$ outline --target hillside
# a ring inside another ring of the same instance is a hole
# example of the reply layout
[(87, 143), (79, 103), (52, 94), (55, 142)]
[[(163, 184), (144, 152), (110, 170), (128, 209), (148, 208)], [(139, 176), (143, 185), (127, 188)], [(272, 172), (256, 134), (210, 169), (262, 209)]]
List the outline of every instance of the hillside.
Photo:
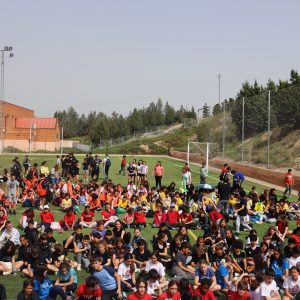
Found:
[[(213, 116), (201, 120), (198, 127), (188, 128), (180, 127), (153, 137), (143, 136), (136, 140), (122, 146), (114, 147), (107, 149), (110, 153), (147, 154), (168, 154), (171, 148), (180, 151), (186, 151), (187, 147), (187, 141), (197, 141), (197, 132), (200, 141), (215, 143), (219, 143), (219, 149), (215, 149), (210, 156), (222, 158), (221, 146), (222, 144), (222, 123), (220, 117)], [(270, 153), (270, 164), (272, 168), (282, 168), (291, 167), (300, 171), (300, 130), (296, 130), (291, 132), (282, 138), (279, 131), (275, 130), (271, 132)], [(244, 143), (244, 162), (262, 165), (267, 165), (267, 132), (263, 132), (245, 140)], [(235, 129), (229, 116), (226, 117), (225, 160), (237, 161), (241, 162), (242, 152), (242, 145), (234, 133)], [(192, 148), (191, 151), (201, 151)]]

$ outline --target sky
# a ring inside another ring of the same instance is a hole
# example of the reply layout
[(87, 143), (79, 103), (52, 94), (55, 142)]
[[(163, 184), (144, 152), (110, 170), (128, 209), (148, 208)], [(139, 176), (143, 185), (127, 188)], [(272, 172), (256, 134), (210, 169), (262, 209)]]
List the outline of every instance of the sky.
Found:
[(38, 117), (52, 117), (55, 111), (66, 109), (72, 106), (80, 113), (87, 113), (94, 111), (110, 114), (114, 111), (126, 115), (136, 107), (140, 108), (159, 98), (177, 108), (181, 105), (188, 108), (201, 108), (205, 102), (212, 106), (218, 102), (218, 74), (221, 74), (221, 99), (235, 97), (245, 79), (252, 83), (255, 79), (263, 85), (271, 78), (276, 81), (289, 78), (290, 69), (294, 68), (300, 72), (300, 45), (298, 20), (300, 11), (300, 1), (258, 0), (247, 1), (235, 0), (218, 1), (136, 0), (119, 1), (85, 0), (53, 0), (49, 1), (31, 0), (11, 0), (1, 2), (0, 25), (0, 50), (7, 46), (13, 46), (14, 58), (5, 58), (5, 100), (34, 110)]

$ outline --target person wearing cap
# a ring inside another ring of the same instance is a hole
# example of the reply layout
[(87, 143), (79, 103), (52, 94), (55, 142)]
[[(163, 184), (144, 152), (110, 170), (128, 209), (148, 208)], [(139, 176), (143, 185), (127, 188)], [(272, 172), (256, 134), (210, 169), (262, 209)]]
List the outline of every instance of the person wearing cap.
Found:
[(49, 205), (44, 205), (43, 210), (40, 214), (41, 224), (42, 228), (47, 229), (51, 227), (51, 223), (54, 222), (54, 216), (52, 212), (50, 212), (50, 210)]
[(90, 210), (90, 206), (87, 205), (86, 207), (85, 205), (85, 209), (81, 214), (80, 220), (79, 224), (83, 226), (83, 227), (90, 228), (96, 227), (97, 223), (94, 220), (95, 213)]

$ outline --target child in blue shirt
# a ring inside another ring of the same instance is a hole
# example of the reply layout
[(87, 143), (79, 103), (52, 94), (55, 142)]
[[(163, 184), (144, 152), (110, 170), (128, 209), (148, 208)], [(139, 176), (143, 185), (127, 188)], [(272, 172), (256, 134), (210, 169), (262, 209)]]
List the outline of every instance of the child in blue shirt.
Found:
[(55, 285), (56, 286), (61, 286), (67, 293), (71, 292), (75, 292), (75, 291), (77, 288), (77, 276), (75, 271), (68, 263), (64, 262), (60, 264), (59, 271), (58, 270), (57, 274), (59, 278), (56, 280)]
[(58, 295), (63, 299), (66, 300), (71, 300), (71, 297), (68, 297), (66, 293), (64, 291), (61, 286), (53, 286), (51, 281), (49, 277), (47, 275), (47, 267), (44, 265), (40, 265), (36, 268), (35, 272), (34, 287), (35, 292), (38, 294), (40, 300), (55, 300)]

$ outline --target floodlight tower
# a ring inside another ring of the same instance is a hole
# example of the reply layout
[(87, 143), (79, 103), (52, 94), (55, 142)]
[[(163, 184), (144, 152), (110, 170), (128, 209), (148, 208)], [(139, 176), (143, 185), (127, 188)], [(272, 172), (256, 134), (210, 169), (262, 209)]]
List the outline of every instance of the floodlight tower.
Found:
[(9, 46), (4, 46), (4, 48), (0, 50), (1, 52), (1, 88), (0, 97), (4, 102), (4, 69), (5, 53), (8, 52), (9, 52), (9, 56), (7, 57), (12, 58), (14, 56), (12, 52), (11, 52), (13, 49), (13, 47)]

